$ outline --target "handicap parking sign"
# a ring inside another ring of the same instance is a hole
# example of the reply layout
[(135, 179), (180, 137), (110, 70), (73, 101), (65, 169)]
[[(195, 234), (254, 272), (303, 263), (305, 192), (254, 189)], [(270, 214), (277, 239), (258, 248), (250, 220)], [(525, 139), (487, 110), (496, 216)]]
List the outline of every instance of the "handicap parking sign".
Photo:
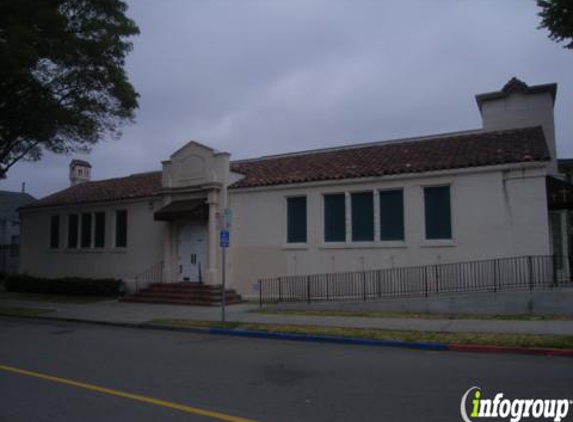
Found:
[(227, 230), (221, 230), (220, 233), (220, 247), (224, 248), (228, 248), (229, 246), (229, 231)]

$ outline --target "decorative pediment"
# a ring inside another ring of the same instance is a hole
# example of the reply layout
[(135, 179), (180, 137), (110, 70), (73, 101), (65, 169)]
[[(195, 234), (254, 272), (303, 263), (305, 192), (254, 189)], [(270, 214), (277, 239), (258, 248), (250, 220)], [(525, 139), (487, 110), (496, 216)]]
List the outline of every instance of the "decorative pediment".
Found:
[(185, 182), (205, 178), (206, 162), (206, 158), (202, 156), (191, 153), (178, 159), (173, 162), (175, 168), (175, 172), (178, 177), (178, 182)]
[(228, 167), (228, 154), (216, 152), (215, 150), (195, 141), (191, 141), (172, 154), (169, 160), (163, 163), (163, 186), (170, 188), (200, 187), (206, 184), (216, 181), (222, 181), (224, 178), (224, 174), (220, 174), (222, 169), (220, 161), (223, 156), (227, 158), (226, 167)]

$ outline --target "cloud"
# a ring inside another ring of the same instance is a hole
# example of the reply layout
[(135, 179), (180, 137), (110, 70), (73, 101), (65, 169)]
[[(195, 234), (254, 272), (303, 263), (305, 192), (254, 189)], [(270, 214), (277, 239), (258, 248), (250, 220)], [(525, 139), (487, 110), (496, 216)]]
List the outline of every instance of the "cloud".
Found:
[[(129, 76), (142, 98), (136, 124), (125, 128), (122, 140), (100, 143), (86, 159), (93, 163), (95, 179), (159, 169), (160, 162), (188, 140), (196, 139), (240, 158), (305, 149), (477, 128), (481, 123), (473, 95), (499, 89), (513, 75), (531, 84), (558, 82), (559, 89), (555, 112), (559, 155), (573, 157), (573, 119), (569, 119), (573, 108), (573, 53), (549, 40), (545, 31), (539, 29), (535, 2), (479, 0), (459, 1), (451, 0), (392, 2), (338, 0), (240, 1), (130, 0), (128, 13), (142, 29), (127, 62)], [(48, 155), (40, 162), (15, 166), (5, 181), (0, 182), (0, 189), (17, 189), (24, 179), (32, 193), (41, 196), (67, 186), (67, 164), (71, 158)]]

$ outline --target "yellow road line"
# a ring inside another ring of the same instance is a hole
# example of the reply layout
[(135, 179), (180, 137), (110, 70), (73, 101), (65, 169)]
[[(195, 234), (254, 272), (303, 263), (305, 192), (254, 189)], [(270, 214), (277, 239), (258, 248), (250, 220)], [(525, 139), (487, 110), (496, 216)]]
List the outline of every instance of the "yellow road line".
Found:
[(162, 400), (103, 387), (95, 385), (35, 372), (21, 369), (15, 367), (0, 365), (0, 370), (28, 376), (59, 383), (73, 386), (101, 393), (137, 401), (158, 406), (177, 410), (189, 413), (203, 416), (227, 422), (258, 422), (254, 420), (225, 414), (217, 412)]

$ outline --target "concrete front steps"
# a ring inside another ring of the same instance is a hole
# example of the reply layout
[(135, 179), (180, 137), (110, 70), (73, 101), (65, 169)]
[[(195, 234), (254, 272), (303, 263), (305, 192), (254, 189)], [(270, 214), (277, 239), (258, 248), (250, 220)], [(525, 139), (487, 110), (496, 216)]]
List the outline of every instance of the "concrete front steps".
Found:
[[(146, 288), (124, 298), (123, 301), (130, 302), (172, 304), (202, 306), (220, 306), (223, 296), (223, 290), (221, 285), (207, 285), (194, 282), (179, 282), (177, 283), (155, 283), (151, 284)], [(244, 302), (241, 297), (235, 290), (227, 289), (225, 293), (226, 304), (235, 304)]]

